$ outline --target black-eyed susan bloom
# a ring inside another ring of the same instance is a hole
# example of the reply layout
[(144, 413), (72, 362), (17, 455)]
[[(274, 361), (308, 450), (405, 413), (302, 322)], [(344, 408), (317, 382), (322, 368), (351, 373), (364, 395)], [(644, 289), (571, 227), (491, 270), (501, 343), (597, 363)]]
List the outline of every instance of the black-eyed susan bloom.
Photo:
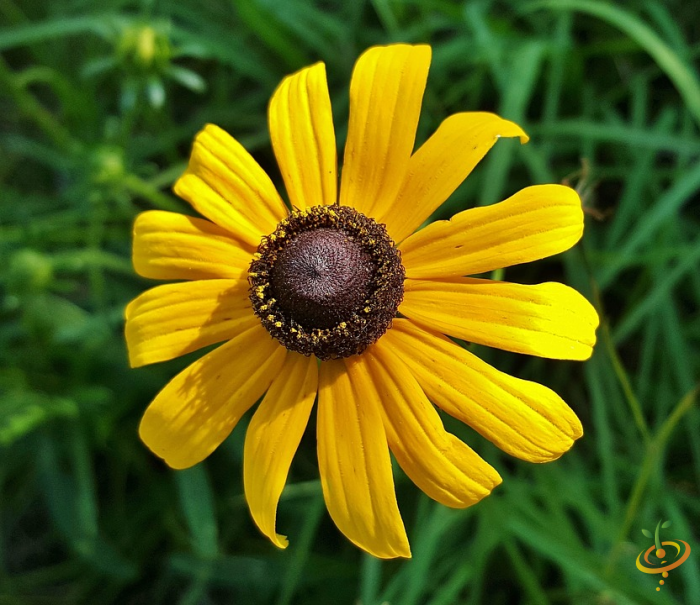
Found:
[(583, 234), (581, 202), (573, 189), (557, 185), (530, 186), (497, 205), (471, 209), (416, 230), (448, 198), (500, 136), (527, 138), (519, 126), (490, 113), (462, 113), (449, 117), (417, 151), (412, 151), (431, 55), (429, 46), (396, 45), (368, 49), (355, 65), (350, 91), (350, 118), (339, 193), (335, 137), (324, 65), (319, 63), (286, 78), (274, 93), (269, 108), (269, 130), (292, 209), (286, 207), (269, 177), (235, 139), (211, 124), (196, 136), (189, 167), (174, 187), (207, 220), (161, 211), (147, 211), (137, 218), (134, 230), (134, 267), (144, 277), (183, 281), (155, 287), (135, 299), (127, 308), (126, 334), (132, 366), (164, 361), (217, 342), (226, 342), (179, 373), (150, 404), (139, 427), (142, 440), (171, 467), (181, 469), (201, 462), (227, 437), (243, 414), (262, 396), (245, 436), (244, 486), (251, 513), (259, 528), (280, 548), (288, 543), (275, 529), (276, 509), (291, 463), (318, 396), (317, 437), (320, 478), (327, 507), (336, 525), (352, 542), (379, 558), (410, 557), (409, 545), (395, 496), (390, 451), (408, 476), (430, 497), (450, 507), (468, 507), (489, 494), (502, 481), (497, 472), (464, 443), (445, 430), (434, 405), (469, 425), (511, 455), (534, 463), (559, 458), (583, 432), (579, 420), (561, 398), (546, 387), (501, 373), (453, 342), (449, 337), (540, 357), (581, 360), (590, 357), (599, 318), (581, 294), (562, 284), (523, 285), (466, 277), (546, 257), (569, 249)]

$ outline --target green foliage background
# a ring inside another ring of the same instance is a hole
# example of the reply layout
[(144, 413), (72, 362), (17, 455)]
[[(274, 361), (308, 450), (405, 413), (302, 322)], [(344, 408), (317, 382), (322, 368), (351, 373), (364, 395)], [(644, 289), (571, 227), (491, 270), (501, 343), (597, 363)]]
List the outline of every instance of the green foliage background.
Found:
[[(700, 86), (696, 67), (700, 49), (700, 24), (695, 3), (672, 0), (589, 1), (307, 0), (0, 0), (0, 604), (330, 604), (397, 604), (698, 603), (700, 593), (700, 414), (694, 399), (700, 373)], [(339, 534), (325, 512), (317, 476), (313, 430), (303, 440), (278, 515), (279, 529), (292, 540), (287, 551), (277, 551), (252, 526), (242, 493), (241, 455), (247, 417), (212, 458), (190, 471), (170, 472), (143, 447), (136, 434), (140, 415), (160, 387), (197, 355), (137, 371), (128, 369), (122, 331), (124, 304), (151, 284), (132, 273), (129, 232), (136, 213), (151, 208), (191, 212), (169, 189), (183, 170), (193, 135), (207, 122), (217, 123), (239, 138), (281, 185), (266, 130), (266, 103), (281, 77), (318, 59), (326, 62), (340, 144), (347, 129), (348, 85), (354, 60), (367, 46), (394, 41), (430, 42), (435, 50), (419, 133), (419, 143), (451, 112), (489, 109), (521, 124), (533, 138), (527, 146), (503, 139), (435, 217), (505, 198), (527, 184), (568, 181), (582, 192), (588, 212), (586, 234), (576, 249), (553, 259), (505, 271), (505, 278), (530, 283), (558, 278), (586, 293), (604, 317), (596, 351), (589, 363), (551, 362), (477, 348), (478, 354), (503, 370), (547, 384), (559, 392), (580, 415), (587, 433), (563, 459), (540, 467), (508, 458), (467, 428), (446, 418), (447, 427), (465, 439), (502, 473), (505, 483), (471, 510), (453, 511), (432, 503), (397, 472), (397, 492), (415, 555), (411, 561), (380, 562), (362, 554)], [(641, 574), (633, 562), (649, 541), (639, 530), (656, 526), (659, 519), (673, 520), (661, 537), (688, 540), (694, 552), (657, 593), (658, 577)]]

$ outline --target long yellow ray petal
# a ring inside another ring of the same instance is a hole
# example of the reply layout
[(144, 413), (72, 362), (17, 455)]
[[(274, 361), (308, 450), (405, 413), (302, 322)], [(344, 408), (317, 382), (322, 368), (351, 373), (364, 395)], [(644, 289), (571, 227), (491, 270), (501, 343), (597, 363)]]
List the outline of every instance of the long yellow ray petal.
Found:
[(221, 278), (246, 279), (248, 270), (255, 248), (236, 240), (225, 230), (209, 221), (169, 212), (155, 210), (144, 212), (137, 216), (133, 231), (133, 263), (135, 271), (141, 276), (154, 279), (178, 279), (197, 280)]
[(287, 478), (291, 464), (307, 424), (316, 397), (318, 382), (317, 360), (313, 356), (308, 358), (296, 353), (288, 353), (284, 364), (250, 422), (246, 435), (244, 451), (244, 486), (246, 498), (252, 516), (261, 531), (279, 548), (286, 548), (288, 541), (286, 537), (276, 533), (276, 520), (277, 506)]
[(455, 436), (445, 431), (438, 414), (404, 363), (380, 340), (360, 358), (359, 364), (365, 365), (371, 375), (382, 406), (384, 422), (390, 447), (401, 467), (416, 485), (430, 497), (447, 506), (455, 508), (465, 508), (479, 501), (490, 493), (501, 481), (499, 474), (470, 448)]
[(287, 215), (286, 209), (270, 178), (247, 151), (233, 137), (217, 126), (208, 124), (195, 138), (188, 168), (174, 185), (174, 192), (187, 201), (201, 214), (255, 248), (259, 245), (262, 236), (271, 233), (279, 222)]
[(285, 78), (274, 93), (269, 106), (269, 126), (273, 148), (281, 171), (292, 206), (302, 210), (312, 206), (335, 204), (337, 200), (337, 154), (332, 112), (326, 78), (325, 64), (318, 63)]
[(189, 282), (161, 285), (146, 291), (131, 302), (126, 309), (126, 326), (125, 331), (131, 366), (137, 367), (174, 358), (208, 345), (232, 338), (255, 323), (259, 323), (259, 319), (254, 315), (248, 295), (248, 283), (242, 280), (208, 280), (199, 282)]
[(366, 375), (357, 376), (352, 383), (342, 360), (322, 362), (319, 379), (319, 401), (317, 425), (319, 468), (324, 496), (330, 515), (341, 532), (357, 546), (379, 558), (410, 557), (410, 549), (395, 495), (390, 456), (377, 399), (363, 397), (368, 379)]
[(410, 320), (398, 319), (393, 322), (393, 327), (382, 337), (382, 344), (388, 346), (405, 363), (431, 401), (454, 417), (469, 425), (508, 454), (530, 462), (543, 463), (559, 458), (584, 433), (580, 421), (568, 405), (555, 393), (543, 385), (513, 377), (497, 370), (442, 335), (414, 325)]
[(231, 432), (240, 418), (268, 388), (284, 361), (285, 349), (274, 340), (258, 322), (249, 329), (195, 362), (173, 378), (156, 397), (147, 409), (139, 425), (139, 434), (144, 443), (170, 466), (176, 469), (188, 468), (205, 459)]
[(355, 66), (350, 87), (350, 111), (348, 136), (345, 149), (340, 198), (340, 204), (351, 206), (368, 216), (383, 215), (394, 201), (404, 179), (413, 149), (418, 121), (431, 58), (430, 46), (396, 45), (369, 48), (358, 60)]
[(527, 143), (528, 137), (518, 125), (491, 113), (481, 112), (468, 112), (453, 115), (445, 119), (433, 135), (413, 154), (408, 164), (406, 176), (396, 197), (395, 203), (384, 208), (383, 212), (377, 213), (377, 221), (386, 223), (390, 234), (398, 243), (415, 231), (453, 193), (500, 137), (520, 137), (522, 143)]
[(410, 278), (427, 279), (472, 275), (544, 258), (565, 251), (574, 245), (582, 236), (584, 225), (581, 201), (575, 190), (559, 185), (540, 185), (526, 188), (504, 201), (491, 206), (474, 208), (457, 214), (448, 221), (437, 221), (407, 238), (401, 245), (402, 261)]
[(599, 323), (598, 315), (590, 303), (574, 289), (559, 283), (546, 283), (535, 285), (523, 285), (472, 278), (455, 278), (426, 281), (409, 279), (405, 281), (404, 299), (398, 311), (418, 323), (448, 335), (472, 342), (515, 352), (556, 359), (584, 360), (589, 358), (596, 340), (595, 331)]

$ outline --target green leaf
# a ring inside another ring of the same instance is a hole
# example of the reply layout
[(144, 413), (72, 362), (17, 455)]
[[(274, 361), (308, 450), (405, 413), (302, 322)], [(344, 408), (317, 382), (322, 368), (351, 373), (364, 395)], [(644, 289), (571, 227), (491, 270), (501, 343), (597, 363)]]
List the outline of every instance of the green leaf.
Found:
[(632, 13), (607, 3), (593, 0), (545, 0), (531, 4), (528, 9), (533, 10), (546, 7), (555, 10), (576, 10), (597, 17), (624, 32), (645, 50), (656, 62), (674, 84), (698, 124), (700, 124), (700, 84), (693, 70), (653, 29)]
[(170, 65), (166, 74), (183, 86), (195, 92), (204, 92), (206, 89), (206, 83), (200, 75), (188, 69), (174, 65)]
[(166, 95), (163, 83), (160, 78), (156, 76), (153, 76), (149, 78), (146, 88), (146, 90), (150, 105), (155, 109), (160, 109), (164, 104)]
[(645, 536), (649, 538), (653, 538), (653, 534), (648, 530), (646, 529), (642, 529), (641, 531)]
[(201, 464), (192, 468), (175, 472), (175, 478), (179, 493), (180, 506), (185, 517), (190, 532), (193, 550), (200, 557), (205, 559), (216, 558), (218, 554), (218, 529), (214, 511), (212, 491), (204, 468)]
[(259, 40), (269, 48), (288, 69), (296, 69), (309, 63), (309, 58), (302, 45), (289, 34), (278, 20), (274, 11), (269, 11), (256, 0), (238, 0), (235, 4), (237, 14), (241, 20), (255, 35)]
[(0, 50), (5, 50), (10, 48), (32, 44), (62, 37), (83, 34), (90, 31), (97, 32), (104, 18), (96, 17), (70, 17), (72, 18), (57, 19), (45, 22), (35, 23), (28, 23), (18, 26), (3, 28), (0, 32)]
[(57, 418), (76, 417), (78, 412), (78, 406), (71, 400), (66, 398), (49, 396), (41, 393), (25, 391), (10, 393), (0, 397), (0, 445), (7, 446), (52, 420)]
[(661, 527), (664, 528), (666, 528), (672, 525), (672, 522), (669, 520), (668, 520), (664, 522)]

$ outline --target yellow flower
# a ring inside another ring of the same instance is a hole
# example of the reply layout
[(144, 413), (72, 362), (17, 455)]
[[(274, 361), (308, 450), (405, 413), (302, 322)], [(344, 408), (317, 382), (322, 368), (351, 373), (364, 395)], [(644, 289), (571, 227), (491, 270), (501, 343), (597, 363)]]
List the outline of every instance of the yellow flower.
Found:
[(429, 496), (449, 507), (467, 507), (487, 496), (502, 480), (497, 472), (464, 443), (445, 430), (434, 405), (464, 422), (511, 455), (534, 463), (558, 459), (582, 434), (581, 422), (563, 400), (548, 388), (501, 373), (446, 337), (548, 358), (583, 360), (591, 355), (599, 317), (582, 295), (562, 284), (523, 285), (464, 277), (547, 257), (572, 247), (583, 234), (581, 202), (573, 189), (558, 185), (530, 186), (497, 205), (471, 209), (418, 230), (422, 223), (448, 198), (500, 136), (528, 138), (519, 126), (487, 112), (451, 115), (414, 154), (414, 141), (431, 55), (429, 46), (394, 45), (368, 49), (355, 64), (350, 91), (350, 119), (339, 195), (335, 138), (324, 64), (316, 64), (284, 79), (272, 97), (268, 113), (272, 142), (293, 211), (288, 211), (269, 177), (237, 141), (212, 124), (196, 136), (189, 166), (174, 190), (208, 220), (160, 211), (144, 212), (134, 226), (134, 267), (142, 277), (184, 281), (152, 288), (127, 306), (126, 335), (132, 367), (163, 361), (221, 341), (228, 341), (179, 373), (150, 404), (139, 427), (142, 441), (171, 467), (181, 469), (201, 462), (227, 437), (243, 414), (264, 394), (245, 435), (244, 490), (255, 524), (280, 548), (288, 543), (275, 529), (276, 509), (293, 459), (318, 394), (317, 429), (319, 471), (325, 502), (336, 525), (355, 545), (380, 558), (410, 557), (410, 549), (395, 497), (390, 450), (406, 474)]

